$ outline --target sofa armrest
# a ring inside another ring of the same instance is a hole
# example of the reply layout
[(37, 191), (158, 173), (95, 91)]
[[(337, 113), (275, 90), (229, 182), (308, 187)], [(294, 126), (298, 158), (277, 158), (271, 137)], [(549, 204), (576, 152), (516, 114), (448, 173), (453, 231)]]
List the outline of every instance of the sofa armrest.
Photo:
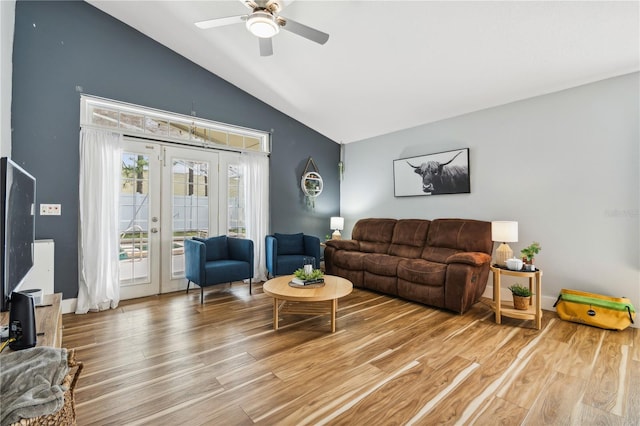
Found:
[(206, 260), (206, 245), (200, 240), (188, 239), (184, 241), (185, 259), (185, 277), (189, 280), (199, 285), (205, 282), (205, 270), (204, 268)]
[(353, 250), (358, 251), (360, 247), (359, 246), (359, 242), (356, 240), (329, 240), (325, 243), (328, 247), (332, 247), (337, 250)]
[(249, 262), (250, 266), (250, 270), (253, 271), (254, 259), (254, 248), (253, 241), (249, 239), (244, 239), (232, 237), (228, 237), (228, 250), (230, 259), (235, 260)]
[(450, 256), (445, 260), (447, 264), (455, 263), (459, 263), (466, 264), (474, 266), (480, 266), (491, 262), (491, 256), (485, 253), (479, 252), (460, 252), (462, 253), (457, 253)]

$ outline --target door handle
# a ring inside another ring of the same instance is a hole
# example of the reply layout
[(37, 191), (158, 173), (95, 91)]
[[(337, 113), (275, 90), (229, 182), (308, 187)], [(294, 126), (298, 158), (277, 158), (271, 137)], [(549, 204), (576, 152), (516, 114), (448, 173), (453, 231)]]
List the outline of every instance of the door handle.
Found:
[(151, 228), (151, 232), (154, 233), (158, 233), (158, 229), (154, 227), (155, 228)]

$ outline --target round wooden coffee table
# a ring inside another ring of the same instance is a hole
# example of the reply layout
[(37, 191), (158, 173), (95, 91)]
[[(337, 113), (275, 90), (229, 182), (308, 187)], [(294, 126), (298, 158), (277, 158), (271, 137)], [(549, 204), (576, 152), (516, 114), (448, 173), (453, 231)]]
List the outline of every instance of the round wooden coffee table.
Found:
[[(325, 284), (323, 287), (313, 288), (304, 288), (290, 287), (289, 282), (295, 277), (292, 275), (275, 277), (265, 282), (263, 286), (263, 292), (269, 296), (274, 297), (273, 312), (273, 316), (274, 330), (278, 330), (278, 318), (280, 313), (314, 315), (330, 313), (331, 317), (331, 331), (335, 333), (336, 327), (336, 319), (337, 303), (338, 299), (352, 293), (353, 286), (350, 281), (340, 277), (328, 275), (324, 275)], [(315, 302), (327, 302), (328, 301), (331, 309), (327, 309), (326, 304)]]

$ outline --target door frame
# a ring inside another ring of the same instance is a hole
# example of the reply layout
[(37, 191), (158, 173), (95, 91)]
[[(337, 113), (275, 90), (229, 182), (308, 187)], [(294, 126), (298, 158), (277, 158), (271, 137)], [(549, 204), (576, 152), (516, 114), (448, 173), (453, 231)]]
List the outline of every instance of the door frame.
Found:
[[(147, 178), (147, 194), (149, 198), (147, 218), (147, 225), (146, 257), (142, 257), (142, 251), (140, 247), (140, 257), (137, 261), (141, 264), (147, 264), (148, 274), (145, 281), (135, 281), (123, 284), (121, 276), (119, 284), (121, 300), (136, 298), (160, 293), (160, 285), (161, 281), (160, 272), (160, 234), (151, 232), (152, 223), (151, 218), (160, 214), (160, 197), (151, 196), (152, 192), (159, 193), (161, 186), (161, 177), (159, 173), (151, 173), (152, 168), (155, 172), (161, 171), (160, 157), (162, 148), (159, 144), (142, 141), (124, 137), (122, 143), (123, 153), (145, 154), (149, 162)], [(132, 261), (132, 269), (136, 270), (135, 255)], [(135, 245), (131, 253), (135, 253)], [(122, 176), (118, 177), (122, 183)]]
[(173, 214), (174, 210), (173, 201), (173, 159), (177, 159), (202, 162), (209, 161), (208, 197), (209, 201), (208, 236), (218, 235), (220, 227), (220, 212), (225, 204), (220, 201), (219, 183), (220, 179), (219, 162), (219, 153), (210, 149), (205, 149), (186, 146), (178, 146), (165, 144), (163, 147), (161, 197), (161, 218), (160, 222), (161, 248), (160, 293), (166, 293), (187, 289), (187, 281), (184, 276), (184, 271), (180, 276), (173, 277), (173, 266), (176, 261), (173, 256)]

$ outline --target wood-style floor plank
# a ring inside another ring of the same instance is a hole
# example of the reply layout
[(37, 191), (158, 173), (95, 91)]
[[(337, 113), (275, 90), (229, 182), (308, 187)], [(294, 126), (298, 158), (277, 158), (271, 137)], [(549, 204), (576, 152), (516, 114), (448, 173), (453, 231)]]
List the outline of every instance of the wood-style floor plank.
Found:
[(530, 321), (505, 318), (499, 326), (485, 299), (462, 315), (359, 289), (338, 301), (337, 333), (330, 333), (328, 316), (281, 315), (279, 331), (273, 331), (272, 299), (264, 294), (259, 283), (250, 296), (247, 285), (236, 284), (205, 290), (205, 304), (199, 304), (199, 289), (121, 302), (119, 308), (104, 312), (63, 316), (63, 346), (77, 349), (76, 357), (86, 364), (75, 392), (79, 425), (150, 425), (154, 424), (223, 425), (347, 425), (410, 424), (541, 425), (640, 424), (640, 334), (637, 329), (613, 332), (562, 321), (552, 312), (544, 311), (542, 329), (537, 331)]
[(556, 372), (549, 378), (549, 385), (545, 387), (543, 391), (539, 393), (525, 420), (525, 423), (533, 426), (542, 425), (563, 425), (578, 424), (578, 420), (573, 418), (576, 405), (579, 403), (586, 389), (586, 381), (577, 377), (567, 376), (562, 373)]

